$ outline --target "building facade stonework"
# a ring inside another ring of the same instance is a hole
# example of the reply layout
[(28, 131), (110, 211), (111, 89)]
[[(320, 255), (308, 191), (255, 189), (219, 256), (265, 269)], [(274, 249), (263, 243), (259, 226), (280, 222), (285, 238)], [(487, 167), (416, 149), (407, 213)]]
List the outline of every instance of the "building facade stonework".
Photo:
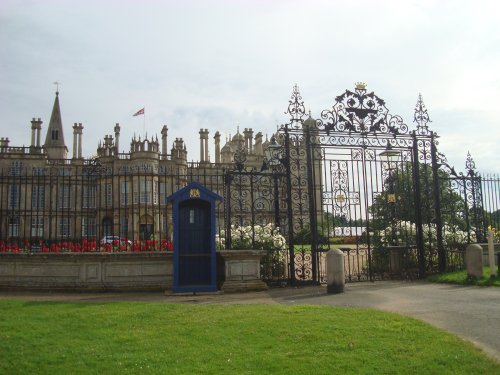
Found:
[[(29, 240), (62, 241), (98, 240), (106, 236), (118, 236), (132, 240), (171, 240), (171, 209), (167, 203), (167, 197), (192, 181), (197, 181), (219, 194), (224, 196), (225, 172), (235, 169), (235, 155), (244, 153), (246, 170), (261, 171), (265, 158), (265, 151), (271, 142), (260, 133), (247, 128), (226, 139), (223, 145), (218, 130), (214, 136), (215, 155), (212, 162), (208, 151), (210, 137), (208, 129), (200, 129), (200, 157), (198, 162), (188, 162), (186, 146), (182, 138), (175, 138), (169, 147), (168, 127), (163, 125), (159, 140), (157, 136), (148, 138), (135, 137), (131, 140), (129, 153), (119, 153), (121, 141), (119, 124), (114, 125), (114, 135), (106, 135), (98, 144), (95, 157), (86, 159), (82, 154), (82, 142), (84, 127), (81, 123), (74, 123), (71, 157), (65, 140), (58, 93), (57, 91), (43, 146), (41, 142), (43, 120), (34, 117), (31, 122), (31, 144), (28, 148), (11, 146), (8, 138), (0, 138), (0, 240), (10, 242)], [(256, 209), (261, 222), (270, 222), (275, 215), (273, 205), (269, 200), (268, 204), (261, 204)], [(223, 227), (224, 215), (222, 205), (217, 218), (219, 229)], [(258, 188), (252, 187), (256, 194), (266, 195)], [(253, 209), (248, 208), (245, 215), (251, 216)], [(239, 198), (243, 200), (250, 198), (245, 195)]]

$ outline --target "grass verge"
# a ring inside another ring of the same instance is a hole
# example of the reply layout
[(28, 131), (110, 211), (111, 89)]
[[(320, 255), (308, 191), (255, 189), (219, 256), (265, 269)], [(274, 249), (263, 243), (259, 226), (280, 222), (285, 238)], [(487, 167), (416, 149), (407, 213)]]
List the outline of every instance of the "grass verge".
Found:
[(93, 373), (119, 374), (128, 373), (195, 374), (384, 374), (477, 374), (481, 373), (500, 374), (499, 364), (468, 343), (450, 334), (413, 319), (379, 311), (315, 306), (233, 305), (196, 305), (145, 303), (72, 303), (0, 301), (0, 373), (74, 374)]
[(430, 276), (428, 280), (432, 282), (443, 283), (449, 283), (463, 285), (493, 286), (500, 287), (500, 276), (490, 277), (490, 271), (489, 267), (483, 267), (483, 277), (481, 278), (468, 277), (466, 270)]

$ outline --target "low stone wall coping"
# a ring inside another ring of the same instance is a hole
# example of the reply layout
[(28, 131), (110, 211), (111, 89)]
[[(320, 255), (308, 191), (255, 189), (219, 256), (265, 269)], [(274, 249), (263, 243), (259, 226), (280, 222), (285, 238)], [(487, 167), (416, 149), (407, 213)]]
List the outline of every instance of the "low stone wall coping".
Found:
[(133, 290), (163, 290), (171, 288), (173, 273), (173, 253), (145, 252), (138, 253), (0, 253), (0, 289), (41, 289), (50, 290), (54, 289), (75, 290), (118, 290), (122, 291)]

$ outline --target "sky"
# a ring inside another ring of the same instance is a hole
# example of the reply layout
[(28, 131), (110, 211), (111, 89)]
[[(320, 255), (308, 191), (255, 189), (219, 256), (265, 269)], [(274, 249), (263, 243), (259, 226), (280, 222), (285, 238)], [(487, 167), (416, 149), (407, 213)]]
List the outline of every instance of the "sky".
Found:
[[(199, 160), (199, 128), (207, 128), (210, 133), (210, 154), (213, 161), (213, 134), (219, 129), (223, 139), (247, 127), (269, 135), (289, 118), (285, 114), (294, 84), (298, 84), (305, 105), (314, 118), (333, 106), (336, 97), (359, 81), (365, 82), (368, 90), (383, 98), (391, 114), (400, 116), (414, 130), (413, 113), (420, 92), (432, 121), (428, 126), (439, 135), (439, 149), (457, 170), (463, 171), (468, 150), (481, 174), (500, 173), (500, 20), (500, 1), (404, 1), (283, 1), (225, 1), (37, 0), (0, 0), (0, 137), (9, 137), (11, 146), (29, 146), (31, 138), (30, 122), (33, 117), (43, 118), (42, 143), (49, 123), (56, 88), (53, 82), (59, 82), (60, 101), (65, 140), (72, 156), (72, 124), (83, 123), (83, 155), (89, 157), (95, 154), (98, 142), (112, 132), (116, 122), (121, 126), (120, 151), (128, 152), (133, 135), (159, 135), (164, 124), (169, 128), (169, 148), (175, 137), (186, 140), (189, 161)], [(145, 106), (145, 117), (131, 115)]]

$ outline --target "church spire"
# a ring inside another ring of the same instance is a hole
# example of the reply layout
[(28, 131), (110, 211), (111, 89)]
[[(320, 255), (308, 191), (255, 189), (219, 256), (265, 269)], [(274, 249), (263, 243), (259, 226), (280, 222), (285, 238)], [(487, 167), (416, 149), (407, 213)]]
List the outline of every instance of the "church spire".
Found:
[(56, 95), (53, 107), (49, 125), (47, 131), (44, 147), (48, 155), (49, 159), (66, 159), (68, 150), (64, 142), (63, 129), (59, 101), (59, 93), (60, 92), (56, 91)]

